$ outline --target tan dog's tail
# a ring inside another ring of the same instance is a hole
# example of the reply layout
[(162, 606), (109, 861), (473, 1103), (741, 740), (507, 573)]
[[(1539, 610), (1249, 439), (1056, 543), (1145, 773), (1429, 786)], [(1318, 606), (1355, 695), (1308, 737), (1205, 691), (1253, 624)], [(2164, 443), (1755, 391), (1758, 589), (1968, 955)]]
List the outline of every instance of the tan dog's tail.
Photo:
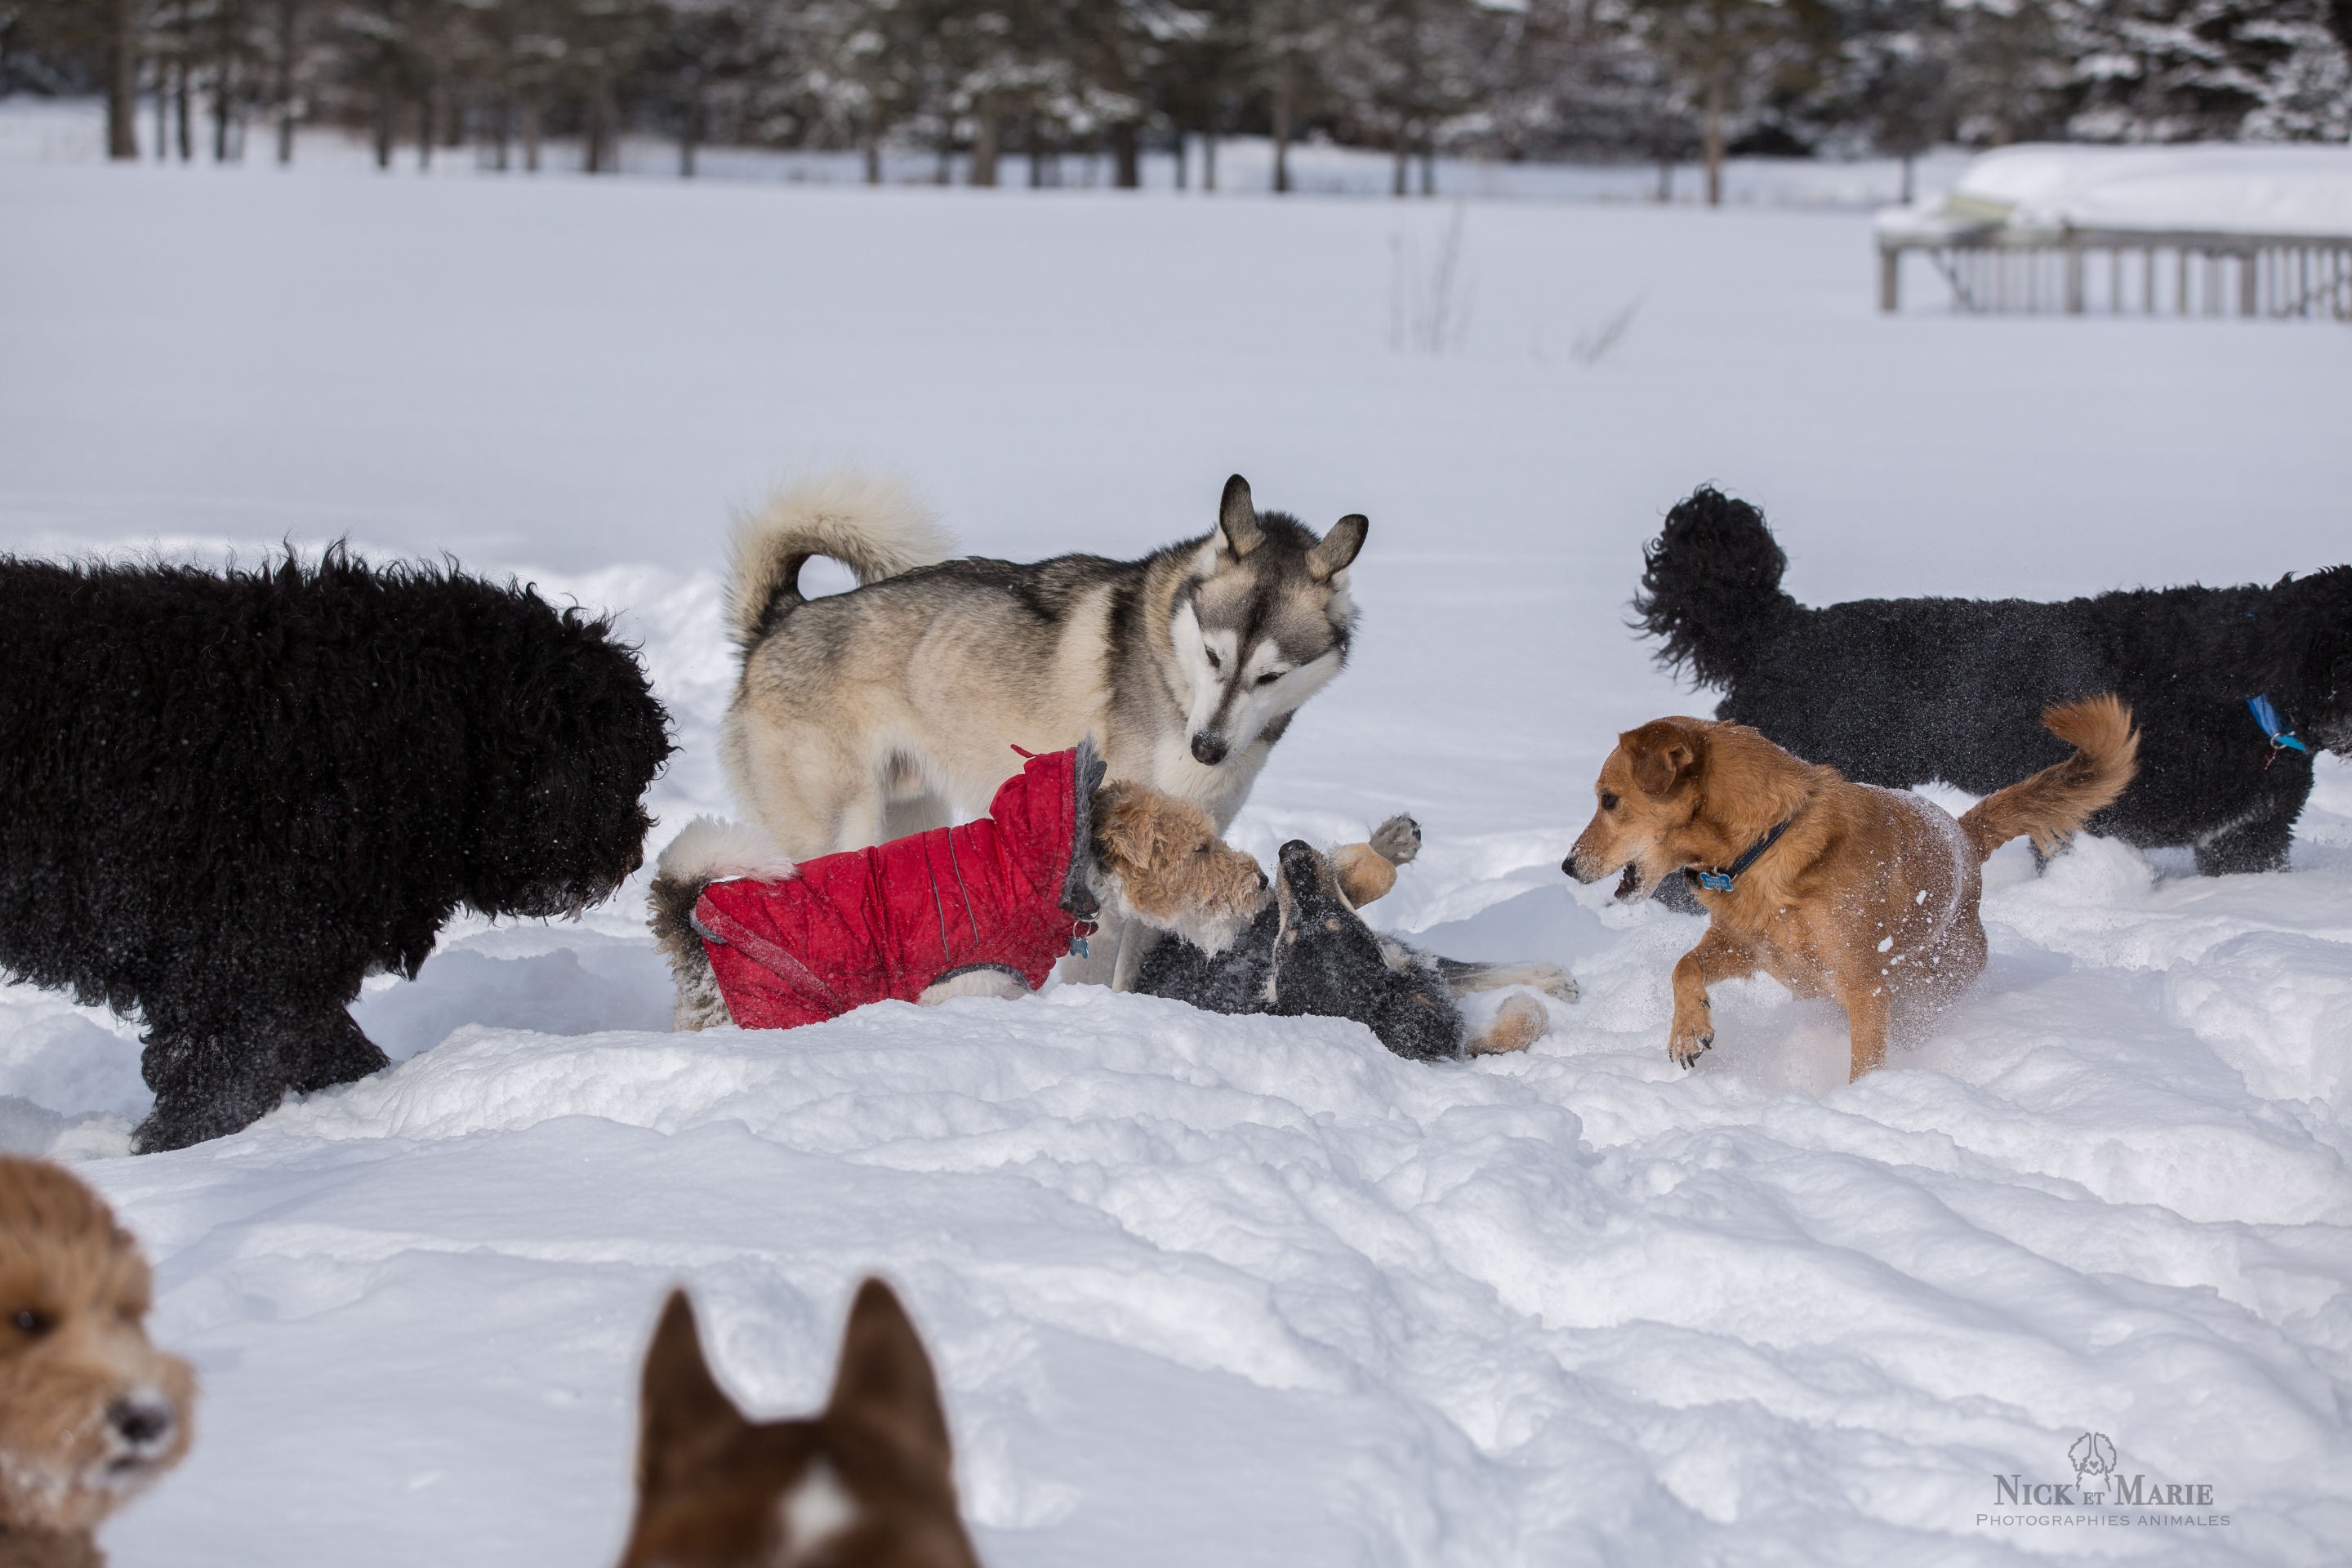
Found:
[(1958, 819), (1980, 860), (2014, 837), (2030, 836), (2040, 851), (2051, 854), (2088, 818), (2115, 801), (2136, 775), (2138, 738), (2128, 706), (2112, 693), (2053, 706), (2042, 714), (2043, 724), (2053, 735), (2077, 747), (2075, 755), (1986, 797)]

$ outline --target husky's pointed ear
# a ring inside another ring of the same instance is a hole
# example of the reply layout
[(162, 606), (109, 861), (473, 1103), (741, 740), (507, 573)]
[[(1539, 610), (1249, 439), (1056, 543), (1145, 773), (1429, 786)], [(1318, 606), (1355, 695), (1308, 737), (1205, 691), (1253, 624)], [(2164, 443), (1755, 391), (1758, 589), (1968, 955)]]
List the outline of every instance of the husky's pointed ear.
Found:
[(747, 1425), (740, 1411), (718, 1385), (704, 1359), (693, 1310), (683, 1289), (672, 1291), (648, 1348), (642, 1381), (637, 1483), (641, 1498), (665, 1490), (705, 1468)]
[(1704, 768), (1708, 747), (1705, 731), (1687, 720), (1666, 719), (1654, 721), (1621, 735), (1620, 747), (1626, 752), (1634, 784), (1649, 796), (1664, 796)]
[(1359, 553), (1368, 534), (1369, 521), (1363, 514), (1349, 514), (1339, 521), (1318, 544), (1308, 551), (1306, 560), (1309, 574), (1318, 581), (1328, 580), (1349, 566)]
[(1248, 556), (1263, 540), (1248, 482), (1241, 475), (1234, 474), (1226, 482), (1221, 502), (1218, 529), (1223, 549), (1237, 558)]
[(884, 1439), (908, 1461), (941, 1485), (951, 1485), (952, 1458), (950, 1435), (932, 1366), (916, 1330), (892, 1290), (881, 1279), (869, 1278), (862, 1284), (847, 1321), (836, 1377), (824, 1418), (828, 1426), (843, 1425)]

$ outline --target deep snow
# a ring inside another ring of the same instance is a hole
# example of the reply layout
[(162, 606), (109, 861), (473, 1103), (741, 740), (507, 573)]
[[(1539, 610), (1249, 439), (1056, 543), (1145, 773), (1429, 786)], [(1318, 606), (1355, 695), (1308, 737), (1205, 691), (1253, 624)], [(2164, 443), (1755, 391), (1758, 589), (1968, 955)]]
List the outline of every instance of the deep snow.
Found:
[[(1681, 492), (1710, 479), (1767, 503), (1810, 601), (1881, 592), (2062, 595), (2137, 582), (2266, 579), (2343, 556), (2345, 339), (2267, 322), (1875, 318), (1864, 217), (1471, 203), (1461, 219), (1470, 329), (1455, 354), (1391, 347), (1450, 209), (1356, 203), (992, 194), (0, 168), (0, 548), (255, 552), (334, 537), (514, 570), (627, 616), (676, 713), (685, 752), (656, 794), (667, 825), (726, 805), (710, 749), (729, 680), (714, 574), (726, 510), (782, 472), (847, 456), (897, 465), (985, 552), (1136, 551), (1205, 525), (1226, 471), (1316, 523), (1369, 511), (1359, 658), (1285, 740), (1237, 833), (1255, 851), (1414, 810), (1429, 848), (1377, 914), (1444, 952), (1564, 961), (1586, 991), (1529, 1056), (1437, 1068), (1393, 1060), (1352, 1025), (1223, 1017), (1077, 987), (1027, 1003), (879, 1007), (790, 1036), (665, 1037), (666, 982), (628, 895), (575, 924), (456, 927), (418, 982), (374, 984), (357, 1011), (400, 1067), (184, 1153), (115, 1158), (143, 1100), (127, 1025), (22, 988), (0, 989), (0, 1142), (79, 1159), (159, 1262), (158, 1337), (194, 1356), (207, 1384), (194, 1459), (108, 1532), (119, 1565), (609, 1562), (625, 1516), (635, 1362), (666, 1283), (691, 1280), (729, 1381), (762, 1411), (814, 1403), (856, 1277), (880, 1268), (902, 1286), (940, 1364), (984, 1555), (995, 1563), (2004, 1563), (2053, 1554), (2175, 1563), (2332, 1562), (2352, 1537), (2352, 1218), (2345, 1007), (2352, 1002), (2352, 777), (2330, 759), (2289, 876), (2204, 880), (2093, 842), (2038, 879), (2017, 846), (1988, 869), (1991, 969), (1933, 1040), (1847, 1087), (1839, 1016), (1759, 980), (1718, 990), (1719, 1044), (1691, 1075), (1665, 1062), (1666, 971), (1698, 923), (1567, 886), (1556, 868), (1618, 727), (1707, 703), (1656, 674), (1622, 624), (1642, 541)], [(1997, 1473), (2071, 1481), (2068, 1445), (2091, 1429), (2151, 1479), (2210, 1483), (2228, 1525), (1990, 1525)], [(1590, 365), (1573, 350), (1637, 300), (1631, 330)]]

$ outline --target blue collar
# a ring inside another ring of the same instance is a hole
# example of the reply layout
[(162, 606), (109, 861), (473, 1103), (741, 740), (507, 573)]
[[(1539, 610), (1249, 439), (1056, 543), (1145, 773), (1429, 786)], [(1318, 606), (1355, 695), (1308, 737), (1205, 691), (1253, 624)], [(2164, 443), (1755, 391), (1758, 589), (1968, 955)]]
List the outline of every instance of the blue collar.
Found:
[(2264, 693), (2247, 700), (2247, 708), (2270, 742), (2273, 758), (2280, 749), (2290, 749), (2309, 756), (2310, 747), (2289, 730), (2268, 696)]
[(1770, 847), (1793, 822), (1793, 817), (1778, 825), (1735, 860), (1725, 871), (1703, 871), (1694, 868), (1685, 868), (1685, 876), (1698, 887), (1720, 892), (1729, 892), (1735, 889), (1737, 879)]

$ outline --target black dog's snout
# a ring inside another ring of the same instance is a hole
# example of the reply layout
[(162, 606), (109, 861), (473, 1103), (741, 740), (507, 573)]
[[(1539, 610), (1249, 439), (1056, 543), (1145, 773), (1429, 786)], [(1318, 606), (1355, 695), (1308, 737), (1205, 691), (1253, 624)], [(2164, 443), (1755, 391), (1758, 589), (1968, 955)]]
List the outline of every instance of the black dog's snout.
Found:
[(1202, 731), (1192, 736), (1190, 749), (1196, 761), (1203, 765), (1213, 766), (1223, 762), (1228, 753), (1228, 746), (1223, 737), (1213, 731)]
[(108, 1424), (124, 1443), (134, 1448), (147, 1448), (161, 1446), (172, 1434), (176, 1418), (170, 1405), (159, 1398), (133, 1397), (116, 1401), (107, 1410)]

